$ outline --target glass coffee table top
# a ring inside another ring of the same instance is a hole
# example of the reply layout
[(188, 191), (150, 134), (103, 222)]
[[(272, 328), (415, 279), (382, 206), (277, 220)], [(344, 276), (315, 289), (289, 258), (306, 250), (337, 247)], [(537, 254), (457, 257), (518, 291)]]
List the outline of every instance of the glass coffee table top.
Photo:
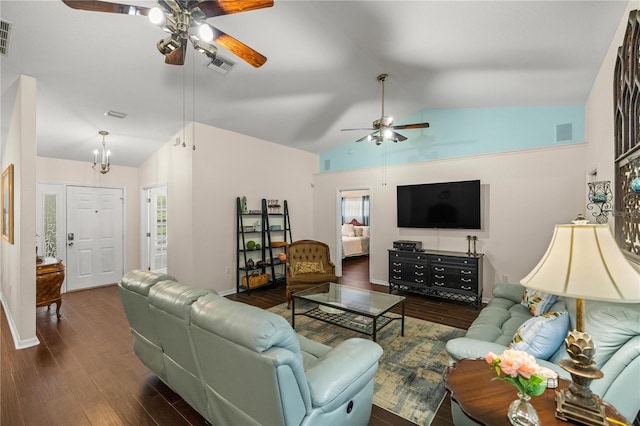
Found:
[[(309, 289), (294, 293), (292, 297), (292, 325), (295, 329), (295, 315), (303, 315), (346, 328), (371, 336), (376, 340), (377, 332), (393, 320), (401, 320), (402, 324), (401, 334), (404, 335), (404, 305), (405, 297), (396, 295), (357, 288), (334, 283), (326, 283)], [(386, 315), (389, 310), (401, 303), (401, 314)]]

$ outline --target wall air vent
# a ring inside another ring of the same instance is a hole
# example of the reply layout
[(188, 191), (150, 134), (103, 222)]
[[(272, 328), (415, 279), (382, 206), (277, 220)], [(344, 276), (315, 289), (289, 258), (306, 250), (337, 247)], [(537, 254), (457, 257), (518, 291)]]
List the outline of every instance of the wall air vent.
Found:
[(216, 55), (216, 56), (207, 66), (208, 68), (213, 70), (221, 74), (225, 75), (235, 66), (235, 62), (231, 60), (220, 55)]
[(12, 24), (4, 19), (0, 19), (0, 54), (4, 56), (8, 56), (9, 47), (11, 35)]
[(565, 124), (560, 124), (556, 126), (556, 142), (570, 141), (573, 139), (572, 128), (572, 123), (567, 123)]

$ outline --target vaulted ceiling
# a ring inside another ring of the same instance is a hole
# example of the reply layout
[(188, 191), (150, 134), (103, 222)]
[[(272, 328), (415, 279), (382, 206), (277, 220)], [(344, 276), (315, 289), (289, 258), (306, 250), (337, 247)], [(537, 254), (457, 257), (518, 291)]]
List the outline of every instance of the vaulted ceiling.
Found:
[[(0, 57), (2, 76), (2, 136), (6, 133), (9, 89), (21, 73), (37, 78), (37, 153), (42, 156), (87, 161), (102, 140), (97, 131), (108, 130), (107, 145), (113, 152), (113, 164), (137, 166), (180, 131), (184, 123), (195, 121), (288, 146), (319, 153), (353, 141), (367, 133), (341, 132), (340, 128), (367, 127), (380, 115), (380, 87), (376, 75), (388, 73), (385, 90), (385, 111), (401, 122), (402, 117), (430, 108), (524, 106), (584, 104), (628, 1), (276, 1), (271, 8), (211, 18), (207, 21), (268, 57), (268, 62), (256, 69), (220, 47), (219, 54), (237, 63), (225, 76), (205, 67), (209, 60), (189, 47), (185, 66), (166, 65), (155, 44), (167, 35), (145, 17), (73, 10), (58, 0), (38, 1), (1, 1), (0, 16), (13, 25), (8, 55)], [(104, 116), (106, 109), (127, 113), (125, 120)], [(156, 2), (132, 1), (135, 5), (152, 7)]]

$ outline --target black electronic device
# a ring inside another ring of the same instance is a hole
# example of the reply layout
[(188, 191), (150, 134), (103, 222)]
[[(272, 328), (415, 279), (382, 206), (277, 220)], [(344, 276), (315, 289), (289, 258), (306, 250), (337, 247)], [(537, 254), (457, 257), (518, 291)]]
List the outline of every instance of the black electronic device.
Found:
[(397, 226), (404, 228), (430, 228), (453, 229), (481, 229), (481, 196), (479, 180), (397, 186)]
[(422, 249), (422, 242), (420, 241), (402, 240), (398, 240), (393, 242), (393, 247), (398, 250), (417, 251), (421, 251)]

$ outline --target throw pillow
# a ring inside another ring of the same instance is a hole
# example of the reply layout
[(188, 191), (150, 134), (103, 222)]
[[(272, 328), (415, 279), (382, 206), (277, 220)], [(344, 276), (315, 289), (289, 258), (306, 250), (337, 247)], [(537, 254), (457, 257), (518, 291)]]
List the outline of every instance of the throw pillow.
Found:
[(361, 228), (356, 228), (355, 231), (355, 236), (362, 237), (363, 235), (363, 229)]
[(515, 334), (512, 342), (509, 346), (510, 348), (524, 351), (537, 358), (546, 360), (554, 354), (563, 342), (568, 332), (569, 326), (569, 317), (568, 312), (548, 312), (539, 316), (531, 318), (521, 325)]
[(349, 223), (345, 224), (343, 224), (341, 230), (341, 234), (344, 236), (355, 236), (355, 234), (354, 225)]
[(324, 273), (325, 271), (322, 262), (317, 262), (301, 261), (296, 263), (294, 270), (294, 274), (317, 273)]
[(524, 290), (521, 304), (529, 310), (532, 315), (538, 316), (548, 311), (553, 305), (557, 301), (557, 296), (541, 292), (537, 290), (526, 289)]

